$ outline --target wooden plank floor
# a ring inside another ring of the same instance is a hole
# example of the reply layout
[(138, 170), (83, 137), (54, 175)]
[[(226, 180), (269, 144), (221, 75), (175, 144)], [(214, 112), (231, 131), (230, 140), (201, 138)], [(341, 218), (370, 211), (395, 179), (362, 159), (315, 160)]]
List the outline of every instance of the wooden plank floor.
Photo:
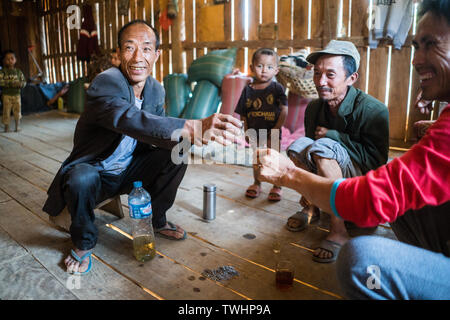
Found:
[[(300, 196), (292, 190), (284, 189), (283, 200), (277, 204), (266, 201), (270, 185), (263, 184), (263, 191), (259, 199), (249, 200), (244, 195), (245, 188), (253, 181), (251, 168), (225, 164), (193, 164), (189, 166), (173, 207), (167, 213), (168, 219), (184, 227), (190, 236), (184, 241), (178, 242), (157, 238), (157, 257), (150, 262), (140, 263), (133, 259), (129, 217), (118, 219), (100, 210), (96, 210), (99, 233), (98, 243), (94, 250), (94, 265), (91, 274), (75, 279), (65, 272), (63, 261), (71, 248), (70, 235), (48, 222), (48, 215), (42, 211), (47, 189), (60, 166), (71, 150), (74, 129), (78, 116), (53, 111), (23, 117), (22, 132), (0, 133), (0, 299), (185, 299), (190, 300), (317, 299), (342, 299), (335, 272), (335, 264), (319, 264), (312, 261), (311, 252), (328, 231), (329, 221), (326, 217), (303, 232), (295, 233), (287, 231), (284, 226), (288, 217), (300, 208), (298, 202)], [(295, 285), (288, 291), (277, 291), (274, 281), (275, 260), (286, 257), (295, 263)], [(207, 222), (202, 219), (202, 185), (206, 183), (215, 183), (217, 187), (217, 212), (215, 220)], [(240, 274), (228, 281), (215, 281), (201, 275), (207, 269), (213, 270), (222, 266), (233, 266)], [(389, 226), (379, 226), (373, 234), (396, 239)], [(281, 252), (275, 255), (273, 248), (275, 243), (281, 243)], [(365, 230), (357, 230), (353, 235), (366, 234)], [(122, 203), (126, 208), (126, 195), (121, 195)]]

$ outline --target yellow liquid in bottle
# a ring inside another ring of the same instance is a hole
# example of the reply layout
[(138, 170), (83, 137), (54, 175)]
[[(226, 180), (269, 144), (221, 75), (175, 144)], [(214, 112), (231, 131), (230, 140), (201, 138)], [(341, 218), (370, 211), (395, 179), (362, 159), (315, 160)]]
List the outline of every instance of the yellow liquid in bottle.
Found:
[(133, 245), (134, 255), (138, 261), (143, 262), (148, 261), (154, 258), (156, 254), (155, 245), (155, 243), (153, 237), (149, 236), (138, 236), (133, 239)]

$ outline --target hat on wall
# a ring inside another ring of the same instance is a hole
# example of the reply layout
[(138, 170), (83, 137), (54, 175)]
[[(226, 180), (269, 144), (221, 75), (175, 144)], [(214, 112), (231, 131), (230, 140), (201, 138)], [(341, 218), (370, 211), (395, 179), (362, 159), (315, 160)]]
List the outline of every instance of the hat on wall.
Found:
[(355, 60), (356, 66), (356, 70), (360, 69), (359, 68), (360, 60), (360, 55), (357, 49), (353, 43), (348, 41), (331, 40), (323, 50), (314, 52), (308, 55), (306, 59), (309, 63), (315, 64), (316, 60), (318, 59), (320, 55), (326, 54), (337, 55), (346, 55), (351, 57)]

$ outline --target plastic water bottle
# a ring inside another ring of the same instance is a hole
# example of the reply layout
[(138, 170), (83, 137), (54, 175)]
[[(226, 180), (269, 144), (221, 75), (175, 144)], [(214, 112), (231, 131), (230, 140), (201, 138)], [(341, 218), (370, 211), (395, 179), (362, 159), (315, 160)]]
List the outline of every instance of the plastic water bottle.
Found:
[(142, 186), (142, 181), (135, 181), (133, 184), (133, 189), (128, 197), (129, 212), (132, 222), (132, 231), (134, 255), (138, 261), (144, 262), (153, 259), (156, 253), (154, 235), (152, 224), (152, 213), (151, 198), (149, 194)]

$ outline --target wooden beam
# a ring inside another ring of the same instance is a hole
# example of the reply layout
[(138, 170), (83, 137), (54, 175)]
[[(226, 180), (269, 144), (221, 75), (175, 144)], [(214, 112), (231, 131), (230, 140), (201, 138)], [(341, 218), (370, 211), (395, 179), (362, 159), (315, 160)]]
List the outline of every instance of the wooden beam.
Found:
[[(244, 47), (253, 48), (253, 49), (265, 46), (271, 47), (284, 48), (292, 47), (297, 48), (309, 46), (318, 48), (322, 47), (323, 38), (322, 37), (310, 39), (296, 39), (294, 34), (294, 40), (252, 40), (244, 41), (246, 40), (227, 41), (205, 42), (191, 42), (183, 41), (183, 49), (202, 48), (206, 47), (209, 48), (230, 48), (237, 47), (239, 48)], [(350, 41), (354, 43), (356, 47), (364, 47), (368, 46), (368, 38), (361, 36), (355, 36), (353, 37), (345, 37), (339, 38), (339, 40)], [(403, 46), (404, 47), (410, 47), (412, 43), (412, 36), (408, 36)], [(377, 48), (387, 47), (390, 42), (382, 42)], [(170, 47), (170, 45), (164, 44), (162, 48)]]
[(325, 0), (324, 7), (324, 19), (323, 17), (324, 22), (323, 27), (324, 27), (323, 38), (323, 47), (331, 40), (337, 38), (337, 24), (339, 12), (339, 5), (338, 1), (332, 0)]
[(307, 39), (305, 40), (251, 40), (247, 41), (243, 40), (231, 41), (207, 42), (183, 43), (183, 47), (187, 49), (208, 47), (213, 48), (229, 48), (238, 47), (236, 48), (246, 47), (254, 49), (261, 47), (269, 47), (286, 48), (291, 47), (314, 46), (321, 46), (321, 39)]
[(182, 45), (182, 34), (181, 36), (183, 20), (182, 9), (184, 7), (184, 0), (178, 0), (178, 13), (175, 19), (174, 18), (171, 30), (172, 54), (172, 73), (183, 73), (183, 67), (182, 54), (183, 50)]
[[(291, 33), (293, 26), (293, 16), (291, 15), (293, 2), (289, 0), (279, 0), (277, 3), (278, 20), (277, 25), (278, 23), (278, 39), (283, 40), (292, 40)], [(279, 50), (277, 51), (279, 55), (290, 54), (291, 50), (290, 48), (278, 48)]]

